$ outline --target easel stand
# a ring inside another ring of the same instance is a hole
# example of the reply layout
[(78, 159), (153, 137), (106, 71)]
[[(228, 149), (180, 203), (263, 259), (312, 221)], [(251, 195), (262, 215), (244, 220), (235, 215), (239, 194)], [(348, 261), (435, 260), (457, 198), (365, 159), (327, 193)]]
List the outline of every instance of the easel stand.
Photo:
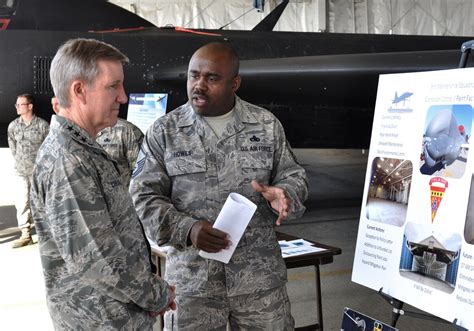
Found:
[(457, 318), (452, 323), (430, 314), (416, 312), (404, 310), (403, 309), (404, 302), (394, 298), (387, 294), (382, 292), (383, 288), (381, 288), (378, 292), (384, 300), (386, 300), (392, 307), (392, 317), (390, 325), (393, 327), (396, 327), (396, 324), (400, 316), (403, 315), (409, 316), (422, 319), (429, 320), (445, 324), (451, 324), (456, 330), (461, 331), (467, 331), (469, 330), (457, 325)]

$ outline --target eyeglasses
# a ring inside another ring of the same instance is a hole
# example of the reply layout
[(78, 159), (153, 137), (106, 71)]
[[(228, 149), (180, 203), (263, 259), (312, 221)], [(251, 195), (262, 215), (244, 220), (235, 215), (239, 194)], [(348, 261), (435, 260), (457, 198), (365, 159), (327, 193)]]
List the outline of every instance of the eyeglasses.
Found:
[(25, 106), (31, 104), (29, 103), (23, 103), (19, 104), (15, 104), (14, 106), (17, 108), (21, 106)]

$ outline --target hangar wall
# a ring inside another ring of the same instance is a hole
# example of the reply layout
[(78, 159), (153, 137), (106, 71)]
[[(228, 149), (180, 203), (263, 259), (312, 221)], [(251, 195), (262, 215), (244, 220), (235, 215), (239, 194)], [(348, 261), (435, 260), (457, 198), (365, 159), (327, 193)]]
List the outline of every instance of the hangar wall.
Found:
[(474, 14), (474, 0), (330, 0), (328, 8), (328, 31), (333, 32), (391, 34), (435, 35), (452, 36), (474, 36), (474, 22), (472, 18)]
[[(160, 27), (168, 25), (179, 26), (187, 28), (195, 28), (218, 29), (226, 25), (225, 29), (238, 30), (250, 30), (256, 25), (272, 10), (282, 1), (278, 0), (265, 0), (264, 12), (258, 12), (253, 5), (253, 0), (127, 0), (109, 0), (112, 2), (139, 15)], [(319, 13), (325, 13), (325, 8), (319, 8), (325, 5), (325, 0), (292, 0), (287, 7), (275, 29), (279, 31), (322, 31), (326, 28), (325, 15), (319, 18)]]
[[(291, 0), (275, 29), (276, 31), (327, 32), (392, 34), (438, 35), (454, 36), (474, 36), (474, 0)], [(225, 29), (242, 30), (250, 30), (264, 17), (282, 1), (278, 0), (266, 0), (264, 12), (260, 13), (253, 6), (254, 0), (109, 0), (114, 3), (138, 14), (158, 26), (170, 25), (191, 28), (219, 29), (225, 25)]]

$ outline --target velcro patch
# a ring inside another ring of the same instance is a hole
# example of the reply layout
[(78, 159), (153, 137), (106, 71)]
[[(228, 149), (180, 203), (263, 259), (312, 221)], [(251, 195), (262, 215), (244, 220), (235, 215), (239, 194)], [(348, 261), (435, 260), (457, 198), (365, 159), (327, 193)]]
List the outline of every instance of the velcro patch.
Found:
[(147, 153), (144, 151), (142, 147), (140, 149), (139, 155), (138, 155), (135, 167), (132, 173), (132, 178), (133, 178), (138, 175), (142, 171), (147, 157)]

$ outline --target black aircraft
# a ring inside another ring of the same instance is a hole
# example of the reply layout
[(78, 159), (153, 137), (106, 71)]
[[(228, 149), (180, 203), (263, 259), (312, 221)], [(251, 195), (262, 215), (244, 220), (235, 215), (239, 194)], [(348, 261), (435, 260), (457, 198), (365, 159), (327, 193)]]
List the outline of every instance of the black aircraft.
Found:
[[(125, 68), (125, 88), (128, 93), (168, 93), (168, 111), (186, 102), (186, 67), (191, 54), (202, 45), (211, 41), (225, 40), (233, 44), (241, 59), (242, 84), (238, 93), (243, 99), (270, 109), (282, 122), (293, 147), (365, 148), (369, 145), (378, 74), (456, 68), (459, 62), (461, 43), (473, 38), (452, 37), (316, 33), (272, 32), (273, 27), (288, 1), (284, 1), (252, 31), (206, 30), (194, 30), (175, 28), (159, 28), (129, 12), (103, 0), (0, 0), (0, 147), (7, 147), (6, 133), (8, 124), (17, 116), (13, 105), (19, 93), (33, 93), (36, 99), (35, 113), (49, 121), (52, 112), (50, 102), (53, 93), (49, 80), (50, 63), (58, 47), (66, 40), (77, 37), (95, 38), (112, 44), (128, 55), (131, 61)], [(127, 106), (123, 105), (121, 116), (126, 117)]]

